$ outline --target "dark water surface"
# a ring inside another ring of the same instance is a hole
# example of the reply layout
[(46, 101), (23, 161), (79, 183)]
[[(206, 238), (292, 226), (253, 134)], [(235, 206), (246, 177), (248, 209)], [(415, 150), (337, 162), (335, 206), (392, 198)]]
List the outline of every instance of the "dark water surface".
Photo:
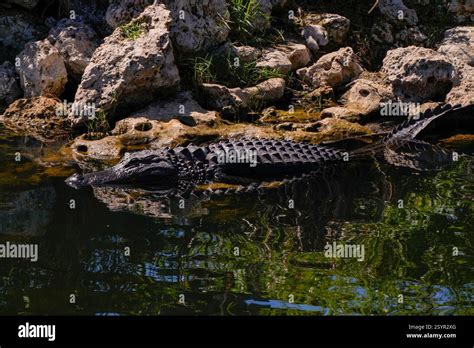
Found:
[[(422, 174), (384, 164), (368, 164), (352, 167), (288, 187), (277, 188), (260, 193), (186, 200), (183, 210), (178, 199), (166, 200), (116, 189), (72, 190), (63, 183), (68, 171), (42, 167), (27, 157), (36, 158), (42, 150), (29, 140), (0, 134), (0, 243), (38, 243), (39, 261), (0, 258), (0, 314), (37, 314), (148, 315), (168, 314), (255, 315), (362, 315), (367, 314), (474, 315), (474, 160), (465, 155), (455, 164), (439, 172)], [(364, 260), (324, 257), (324, 246), (333, 242), (363, 245), (365, 251)], [(16, 151), (23, 153), (21, 162), (14, 161)], [(70, 303), (70, 294), (75, 294), (76, 303)], [(76, 209), (70, 209), (71, 199)]]

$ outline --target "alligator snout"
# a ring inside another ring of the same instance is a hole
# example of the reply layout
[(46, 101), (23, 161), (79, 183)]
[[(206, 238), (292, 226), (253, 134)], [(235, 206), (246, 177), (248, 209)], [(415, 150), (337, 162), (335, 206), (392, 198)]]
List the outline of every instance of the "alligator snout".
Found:
[(75, 189), (78, 189), (84, 186), (84, 176), (76, 173), (77, 174), (74, 174), (68, 178), (65, 181), (67, 185)]

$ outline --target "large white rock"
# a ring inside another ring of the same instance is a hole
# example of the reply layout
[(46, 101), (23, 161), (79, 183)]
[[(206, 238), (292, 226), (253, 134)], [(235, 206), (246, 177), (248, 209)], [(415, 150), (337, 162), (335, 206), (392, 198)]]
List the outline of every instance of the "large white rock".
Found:
[(172, 14), (173, 22), (171, 28), (171, 33), (175, 47), (180, 53), (189, 54), (200, 51), (204, 51), (213, 46), (217, 45), (226, 41), (229, 34), (229, 29), (226, 22), (230, 19), (227, 3), (225, 0), (164, 0)]
[(442, 101), (452, 86), (457, 84), (459, 80), (458, 74), (451, 60), (445, 55), (430, 49), (420, 47), (411, 46), (388, 51), (383, 63), (381, 71), (386, 74), (394, 93), (401, 101), (410, 102), (421, 102), (433, 99)]
[(49, 41), (56, 47), (63, 58), (68, 71), (76, 80), (80, 80), (86, 67), (90, 62), (91, 57), (98, 45), (98, 38), (94, 30), (88, 25), (80, 21), (68, 19), (60, 20), (55, 27), (51, 29), (48, 38)]
[[(177, 50), (186, 54), (205, 50), (215, 45), (225, 42), (229, 33), (229, 29), (225, 22), (229, 20), (229, 14), (227, 4), (225, 0), (206, 0), (202, 1), (192, 0), (158, 0), (157, 4), (164, 3), (170, 11), (173, 20), (170, 28), (173, 41)], [(113, 28), (126, 24), (132, 19), (138, 17), (148, 5), (153, 4), (153, 0), (112, 0), (106, 15), (107, 23)]]
[[(111, 118), (118, 112), (127, 112), (135, 110), (152, 101), (156, 98), (170, 93), (178, 87), (180, 80), (179, 72), (175, 64), (172, 45), (169, 35), (169, 29), (171, 22), (170, 12), (162, 5), (153, 5), (148, 7), (135, 21), (140, 24), (139, 36), (135, 38), (126, 37), (121, 27), (115, 30), (94, 53), (91, 60), (85, 71), (75, 97), (75, 102), (78, 106), (93, 102), (95, 107), (108, 113)], [(77, 124), (85, 121), (85, 117), (71, 117), (72, 121)]]
[(347, 83), (356, 78), (362, 73), (363, 69), (360, 65), (356, 56), (351, 47), (346, 47), (334, 52), (324, 55), (313, 65), (309, 67), (297, 70), (297, 74), (300, 79), (316, 88), (326, 86), (337, 88)]
[(50, 95), (59, 96), (63, 93), (67, 80), (67, 73), (63, 58), (55, 47), (51, 45), (49, 41), (45, 40), (28, 43), (17, 58), (19, 64), (15, 65), (20, 78), (22, 88), (26, 97), (31, 97), (45, 95)]

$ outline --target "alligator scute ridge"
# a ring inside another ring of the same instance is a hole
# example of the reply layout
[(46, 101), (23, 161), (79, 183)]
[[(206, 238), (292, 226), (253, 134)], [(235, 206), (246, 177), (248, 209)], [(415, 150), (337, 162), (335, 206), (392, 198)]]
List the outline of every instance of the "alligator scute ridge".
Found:
[[(157, 150), (146, 150), (126, 154), (118, 164), (106, 170), (85, 174), (75, 174), (66, 180), (67, 184), (75, 188), (87, 186), (102, 186), (125, 185), (130, 186), (147, 184), (153, 187), (176, 187), (175, 194), (190, 191), (198, 185), (215, 182), (235, 184), (247, 187), (236, 191), (256, 189), (261, 182), (273, 178), (279, 178), (288, 182), (310, 175), (323, 167), (347, 161), (348, 157), (354, 159), (381, 154), (386, 148), (396, 149), (411, 141), (435, 119), (466, 107), (454, 106), (447, 104), (425, 112), (417, 119), (410, 119), (402, 123), (377, 143), (348, 152), (322, 145), (316, 145), (286, 140), (271, 140), (244, 138), (236, 140), (228, 139), (202, 146), (191, 145)], [(221, 163), (218, 156), (224, 152), (241, 153), (245, 151), (254, 151), (256, 155), (256, 166), (251, 166), (247, 163)]]

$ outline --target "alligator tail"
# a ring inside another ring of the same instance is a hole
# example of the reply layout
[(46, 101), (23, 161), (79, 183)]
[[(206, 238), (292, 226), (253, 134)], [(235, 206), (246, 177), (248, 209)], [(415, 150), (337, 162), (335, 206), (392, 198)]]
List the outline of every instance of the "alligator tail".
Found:
[(395, 150), (413, 139), (433, 121), (454, 111), (464, 108), (463, 106), (459, 105), (452, 106), (449, 103), (432, 109), (429, 109), (417, 118), (410, 118), (396, 127), (383, 138), (375, 143), (355, 150), (349, 153), (350, 158), (354, 159), (375, 156), (383, 153), (385, 149), (389, 148)]

